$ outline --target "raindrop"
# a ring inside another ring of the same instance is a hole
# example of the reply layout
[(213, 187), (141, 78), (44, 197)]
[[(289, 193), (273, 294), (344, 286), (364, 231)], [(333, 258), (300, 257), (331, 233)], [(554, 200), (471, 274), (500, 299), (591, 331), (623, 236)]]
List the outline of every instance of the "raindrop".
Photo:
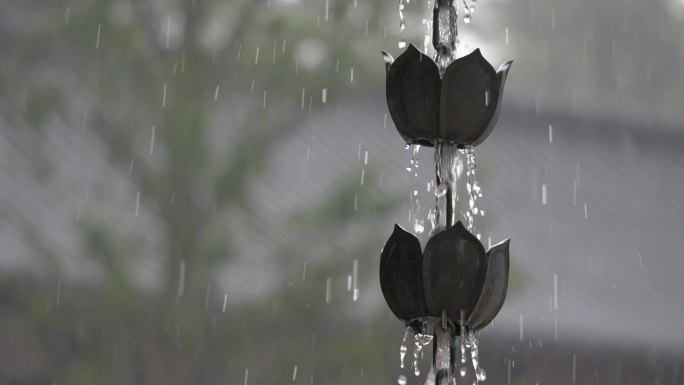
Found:
[(399, 385), (406, 385), (407, 383), (407, 379), (405, 375), (400, 375), (397, 380)]
[(58, 278), (56, 293), (56, 297), (55, 302), (56, 307), (58, 307), (60, 306), (61, 288), (61, 277)]
[(326, 304), (330, 304), (331, 303), (332, 291), (332, 277), (328, 277), (326, 280), (326, 285), (325, 302)]
[(153, 155), (154, 150), (155, 136), (155, 132), (156, 128), (153, 124), (152, 129), (150, 143), (150, 152), (149, 150), (150, 155)]
[(186, 264), (185, 260), (181, 260), (180, 262), (179, 271), (179, 280), (177, 292), (177, 298), (182, 296), (184, 293), (185, 282), (186, 270)]
[(165, 48), (168, 49), (169, 49), (170, 45), (171, 25), (171, 17), (170, 15), (167, 19), (166, 32), (166, 37)]
[(356, 302), (359, 298), (358, 277), (358, 272), (359, 268), (358, 259), (354, 259), (353, 264), (352, 279), (353, 301)]
[(553, 306), (554, 310), (558, 310), (558, 275), (554, 273), (553, 278)]
[(165, 84), (163, 85), (162, 102), (162, 108), (165, 108), (166, 106), (166, 101), (167, 85)]
[(140, 198), (140, 191), (137, 191), (136, 195), (135, 212), (135, 217), (137, 217), (139, 216)]
[(99, 49), (101, 33), (101, 24), (98, 24), (98, 27), (96, 37), (95, 48), (98, 49)]

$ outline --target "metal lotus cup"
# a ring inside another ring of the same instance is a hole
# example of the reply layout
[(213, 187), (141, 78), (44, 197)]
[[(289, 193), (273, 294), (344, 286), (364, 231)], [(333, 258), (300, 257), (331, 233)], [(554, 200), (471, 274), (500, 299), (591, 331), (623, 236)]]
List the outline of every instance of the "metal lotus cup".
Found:
[(431, 146), (440, 141), (461, 147), (478, 145), (486, 139), (497, 122), (505, 83), (512, 61), (504, 62), (496, 72), (491, 64), (485, 60), (479, 49), (450, 63), (441, 74), (438, 64), (411, 44), (404, 53), (394, 60), (391, 55), (383, 51), (387, 73), (386, 84), (386, 96), (390, 114), (399, 132), (408, 144)]
[(509, 239), (486, 251), (480, 241), (459, 222), (436, 234), (429, 239), (423, 252), (419, 240), (396, 224), (393, 233), (383, 248), (380, 265), (380, 282), (382, 291), (387, 303), (394, 314), (417, 332), (421, 332), (422, 321), (430, 317), (440, 317), (454, 327), (456, 334), (462, 334), (461, 327), (476, 331), (488, 325), (498, 313), (504, 302), (507, 291), (509, 271)]

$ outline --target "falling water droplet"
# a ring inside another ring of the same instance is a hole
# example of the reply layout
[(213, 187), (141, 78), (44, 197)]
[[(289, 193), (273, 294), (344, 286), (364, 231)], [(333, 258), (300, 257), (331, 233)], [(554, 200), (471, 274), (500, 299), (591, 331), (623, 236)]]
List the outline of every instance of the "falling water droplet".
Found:
[(461, 377), (464, 377), (465, 376), (467, 372), (467, 369), (464, 365), (462, 368), (461, 366), (460, 373)]
[(407, 380), (406, 376), (402, 375), (400, 375), (397, 380), (399, 385), (405, 385), (407, 384)]
[(469, 24), (471, 22), (471, 18), (470, 14), (465, 14), (467, 15), (464, 15), (463, 19), (466, 24)]

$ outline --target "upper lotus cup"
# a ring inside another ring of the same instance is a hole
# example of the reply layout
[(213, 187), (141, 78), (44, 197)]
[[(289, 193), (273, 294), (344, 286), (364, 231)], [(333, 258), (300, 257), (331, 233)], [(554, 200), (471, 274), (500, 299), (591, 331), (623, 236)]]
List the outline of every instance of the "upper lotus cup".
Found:
[(477, 146), (487, 138), (497, 121), (505, 83), (512, 61), (504, 62), (497, 72), (483, 57), (479, 49), (454, 61), (446, 67), (442, 76), (436, 63), (411, 44), (404, 53), (395, 60), (388, 53), (383, 52), (387, 71), (386, 94), (390, 114), (399, 132), (407, 143), (432, 146), (441, 141), (460, 146)]
[(506, 297), (509, 271), (509, 239), (486, 251), (480, 241), (463, 226), (460, 221), (456, 224), (434, 235), (428, 242), (423, 253), (418, 238), (397, 225), (382, 251), (380, 266), (380, 281), (383, 294), (391, 310), (400, 319), (416, 328), (416, 322), (429, 317), (444, 317), (459, 327), (462, 313), (467, 327), (471, 330), (478, 330), (489, 324), (499, 312)]

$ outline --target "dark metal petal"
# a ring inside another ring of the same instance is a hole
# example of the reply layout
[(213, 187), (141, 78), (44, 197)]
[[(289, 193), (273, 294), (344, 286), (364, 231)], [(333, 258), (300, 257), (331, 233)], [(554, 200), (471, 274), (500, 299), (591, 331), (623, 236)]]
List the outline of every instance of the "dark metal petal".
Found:
[(420, 52), (414, 45), (410, 44), (407, 50), (394, 61), (388, 70), (386, 84), (386, 95), (390, 114), (400, 134), (410, 144), (419, 144), (431, 146), (437, 138), (439, 115), (440, 79), (439, 69), (434, 61)]
[(508, 73), (513, 62), (514, 61), (510, 60), (502, 64), (499, 68), (497, 72), (497, 76), (499, 83), (499, 90), (498, 99), (496, 103), (496, 107), (495, 112), (489, 123), (487, 127), (480, 137), (471, 145), (476, 146), (482, 143), (489, 135), (493, 129), (497, 122), (499, 117), (504, 88)]
[(382, 56), (383, 54), (383, 58), (385, 65), (386, 73), (389, 73), (389, 70), (391, 66), (394, 61), (394, 59), (392, 56), (392, 55), (385, 51), (381, 51)]
[(477, 49), (470, 54), (455, 61), (446, 68), (442, 81), (439, 128), (440, 138), (456, 144), (469, 145), (476, 141), (484, 133), (495, 114), (499, 98), (499, 81), (493, 66), (482, 57), (480, 50)]
[(419, 241), (415, 236), (401, 228), (399, 225), (395, 225), (394, 230), (382, 251), (380, 266), (380, 283), (383, 294), (391, 310), (398, 318), (406, 322), (427, 315), (423, 291), (422, 274), (422, 253)]
[(425, 296), (428, 311), (430, 316), (439, 317), (445, 309), (448, 318), (457, 322), (460, 318), (460, 311), (464, 309), (466, 318), (475, 306), (483, 287), (486, 273), (486, 265), (487, 261), (485, 250), (479, 240), (466, 229), (461, 222), (457, 222), (455, 225), (437, 234), (429, 240), (426, 246), (423, 259), (423, 277)]
[(484, 287), (477, 303), (467, 322), (470, 327), (475, 330), (481, 329), (488, 325), (495, 317), (499, 312), (503, 305), (507, 292), (509, 272), (510, 268), (509, 253), (509, 249), (510, 239), (503, 242), (492, 247), (487, 253), (488, 262), (487, 267), (487, 272)]

